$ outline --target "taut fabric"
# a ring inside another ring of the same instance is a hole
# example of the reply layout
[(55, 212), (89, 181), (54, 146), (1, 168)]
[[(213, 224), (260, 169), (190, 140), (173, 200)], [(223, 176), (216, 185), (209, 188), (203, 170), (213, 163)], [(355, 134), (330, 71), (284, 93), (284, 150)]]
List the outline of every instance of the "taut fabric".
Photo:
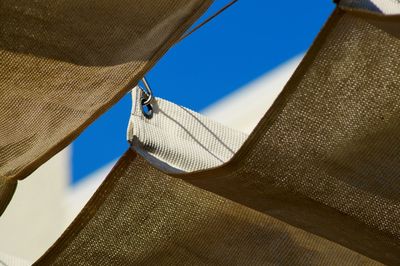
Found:
[(35, 265), (264, 265), (268, 264), (369, 265), (379, 265), (379, 263), (330, 241), (304, 231), (272, 217), (255, 211), (211, 193), (192, 186), (179, 179), (172, 178), (153, 167), (146, 160), (136, 156), (134, 151), (129, 150), (121, 159), (88, 204), (59, 240)]
[(138, 0), (90, 0), (86, 1), (44, 0), (35, 1), (27, 0), (2, 0), (0, 4), (0, 179), (22, 179), (68, 144), (90, 123), (136, 85), (138, 81), (204, 11), (212, 0), (174, 0), (160, 1)]
[(105, 264), (136, 265), (208, 265), (212, 264), (243, 265), (285, 264), (290, 265), (370, 265), (382, 263), (392, 265), (400, 264), (400, 126), (400, 17), (376, 15), (337, 9), (333, 14), (282, 93), (252, 134), (229, 162), (218, 168), (183, 174), (166, 174), (131, 150), (125, 154), (85, 208), (52, 248), (38, 261), (36, 265), (82, 265)]
[(400, 16), (386, 16), (337, 9), (279, 97), (243, 146), (228, 164), (218, 169), (177, 176), (197, 186), (277, 218), (290, 224), (318, 235), (387, 264), (400, 265), (400, 63)]

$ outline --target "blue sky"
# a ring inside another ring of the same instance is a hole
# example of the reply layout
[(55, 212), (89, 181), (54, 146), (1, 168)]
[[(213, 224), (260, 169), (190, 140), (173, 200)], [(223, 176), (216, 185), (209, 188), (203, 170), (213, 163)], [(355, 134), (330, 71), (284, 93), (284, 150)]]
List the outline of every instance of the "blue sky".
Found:
[[(293, 57), (307, 50), (334, 8), (332, 1), (325, 0), (293, 1), (240, 0), (236, 4), (198, 31), (171, 49), (150, 72), (147, 77), (152, 86), (156, 96), (164, 98), (197, 111), (201, 110), (233, 91), (245, 85)], [(131, 103), (129, 94), (82, 133), (72, 145), (72, 182), (75, 183), (99, 168), (116, 159), (128, 148), (125, 135), (130, 111)], [(217, 0), (211, 9), (207, 12), (206, 17), (214, 13), (229, 1)]]

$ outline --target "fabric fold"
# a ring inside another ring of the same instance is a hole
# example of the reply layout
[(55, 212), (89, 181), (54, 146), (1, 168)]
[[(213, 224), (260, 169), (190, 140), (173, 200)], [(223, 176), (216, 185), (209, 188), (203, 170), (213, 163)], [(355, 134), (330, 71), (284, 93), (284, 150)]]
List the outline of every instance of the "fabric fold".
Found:
[(208, 169), (219, 166), (229, 161), (238, 150), (247, 138), (247, 134), (231, 129), (200, 114), (180, 106), (156, 97), (152, 103), (153, 114), (150, 119), (143, 114), (143, 106), (141, 102), (142, 96), (142, 90), (137, 86), (132, 92), (132, 110), (127, 135), (128, 140), (131, 144), (133, 149), (151, 162), (159, 168), (169, 173), (178, 172), (190, 172)]

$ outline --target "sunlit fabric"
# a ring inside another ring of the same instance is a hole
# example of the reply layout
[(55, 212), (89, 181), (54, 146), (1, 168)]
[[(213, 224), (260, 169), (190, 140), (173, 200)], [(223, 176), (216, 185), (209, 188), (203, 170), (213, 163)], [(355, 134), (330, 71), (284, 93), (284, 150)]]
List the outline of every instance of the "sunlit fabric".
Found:
[(33, 1), (23, 1), (3, 0), (0, 6), (0, 179), (22, 179), (71, 142), (83, 129), (136, 85), (139, 80), (205, 10), (212, 0), (178, 0), (158, 1), (136, 0), (108, 1), (55, 1), (51, 0)]
[(131, 150), (127, 151), (85, 208), (62, 236), (36, 264), (43, 265), (141, 264), (145, 265), (172, 264), (206, 265), (211, 264), (242, 265), (286, 264), (291, 265), (396, 265), (400, 263), (400, 157), (400, 90), (400, 17), (337, 9), (331, 17), (280, 96), (244, 144), (229, 162), (219, 167), (191, 173), (171, 174), (162, 171)]

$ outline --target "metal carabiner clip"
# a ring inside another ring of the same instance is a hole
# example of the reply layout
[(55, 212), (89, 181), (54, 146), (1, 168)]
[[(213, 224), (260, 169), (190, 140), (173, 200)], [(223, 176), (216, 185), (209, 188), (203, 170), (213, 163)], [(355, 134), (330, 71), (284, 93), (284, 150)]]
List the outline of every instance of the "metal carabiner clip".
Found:
[(153, 115), (153, 108), (151, 104), (154, 99), (153, 92), (150, 86), (145, 77), (142, 78), (142, 84), (143, 82), (145, 88), (139, 85), (140, 90), (141, 88), (142, 93), (141, 102), (141, 106), (142, 112), (145, 117), (149, 119), (151, 119)]

